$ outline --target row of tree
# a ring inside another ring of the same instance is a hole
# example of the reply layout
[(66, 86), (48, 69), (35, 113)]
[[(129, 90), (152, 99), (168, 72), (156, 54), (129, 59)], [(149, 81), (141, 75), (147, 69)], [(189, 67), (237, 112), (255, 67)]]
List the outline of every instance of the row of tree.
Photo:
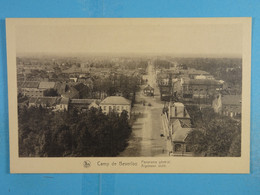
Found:
[(119, 94), (128, 99), (132, 99), (130, 100), (134, 101), (134, 96), (136, 92), (141, 88), (139, 88), (140, 80), (141, 78), (136, 77), (138, 76), (127, 76), (122, 74), (120, 75), (111, 75), (110, 77), (103, 79), (96, 79), (94, 82), (93, 91), (96, 92), (102, 92), (107, 94), (107, 96), (111, 96)]
[(122, 112), (120, 116), (116, 113), (111, 113), (108, 115), (103, 114), (101, 110), (93, 108), (87, 112), (81, 113), (74, 109), (67, 112), (53, 112), (42, 107), (38, 108), (30, 107), (32, 108), (19, 109), (19, 156), (24, 157), (80, 157), (93, 156), (97, 157), (114, 156), (118, 155), (120, 152), (124, 150), (127, 145), (127, 141), (131, 133), (131, 128), (128, 122), (128, 116), (127, 112)]
[(220, 115), (216, 113), (210, 108), (206, 108), (201, 110), (196, 106), (187, 106), (187, 109), (191, 117), (192, 123), (192, 127), (196, 129), (189, 134), (186, 139), (186, 142), (191, 150), (195, 155), (204, 156), (241, 156), (241, 122), (230, 118), (225, 116)]

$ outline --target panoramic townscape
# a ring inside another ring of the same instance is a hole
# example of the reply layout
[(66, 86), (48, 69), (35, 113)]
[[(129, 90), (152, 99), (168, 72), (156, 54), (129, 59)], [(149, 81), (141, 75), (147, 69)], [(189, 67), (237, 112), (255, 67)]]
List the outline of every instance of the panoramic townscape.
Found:
[(80, 55), (76, 56), (50, 55), (22, 55), (17, 57), (18, 114), (19, 118), (19, 156), (24, 157), (44, 156), (48, 157), (109, 156), (129, 157), (178, 156), (241, 156), (241, 100), (242, 78), (242, 58), (212, 58), (157, 56), (99, 55)]

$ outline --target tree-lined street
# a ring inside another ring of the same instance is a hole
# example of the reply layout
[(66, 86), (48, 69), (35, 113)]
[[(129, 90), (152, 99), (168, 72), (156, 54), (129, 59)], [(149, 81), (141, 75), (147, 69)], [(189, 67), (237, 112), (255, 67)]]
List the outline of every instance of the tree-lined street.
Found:
[[(120, 156), (168, 156), (167, 145), (165, 138), (160, 136), (161, 135), (162, 127), (161, 113), (162, 113), (163, 104), (160, 100), (159, 88), (157, 87), (155, 73), (153, 63), (149, 62), (147, 71), (147, 75), (144, 75), (144, 80), (147, 79), (147, 83), (141, 87), (141, 91), (136, 94), (136, 102), (132, 110), (132, 115), (135, 119), (132, 127), (132, 134), (129, 141), (128, 146), (125, 151), (120, 154)], [(142, 90), (148, 84), (154, 88), (154, 96), (145, 96)]]

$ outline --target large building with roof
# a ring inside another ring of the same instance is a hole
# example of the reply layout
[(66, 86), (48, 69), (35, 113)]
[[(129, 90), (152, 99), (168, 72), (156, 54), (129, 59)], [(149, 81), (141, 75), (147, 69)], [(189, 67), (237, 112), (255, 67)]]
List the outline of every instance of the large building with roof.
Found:
[(154, 88), (149, 85), (147, 86), (143, 89), (144, 94), (147, 96), (154, 96)]
[(127, 111), (128, 113), (129, 119), (131, 115), (131, 101), (123, 97), (119, 96), (110, 96), (106, 98), (100, 103), (100, 106), (102, 110), (103, 113), (107, 114), (111, 112), (116, 112), (120, 114), (124, 111)]
[(44, 91), (48, 89), (54, 89), (55, 87), (55, 82), (47, 82), (41, 81), (43, 82), (33, 81), (25, 81), (23, 82), (18, 82), (18, 93), (22, 93), (20, 94), (30, 97), (43, 97), (44, 95)]
[(94, 108), (99, 108), (99, 103), (100, 105), (101, 100), (97, 99), (71, 99), (70, 102), (70, 108), (75, 108), (80, 111), (84, 111), (83, 112), (88, 110), (89, 109), (93, 107)]
[(234, 118), (232, 117), (241, 117), (242, 102), (241, 95), (223, 95), (219, 94), (215, 100), (213, 101), (212, 106), (215, 112), (227, 116)]
[(181, 80), (182, 90), (182, 96), (185, 101), (195, 101), (196, 103), (200, 103), (211, 104), (214, 96), (222, 90), (223, 86), (223, 82), (211, 79), (192, 79), (186, 78)]
[(170, 102), (166, 111), (162, 116), (162, 120), (163, 124), (164, 132), (167, 133), (167, 139), (170, 140), (171, 144), (171, 153), (175, 156), (183, 155), (188, 156), (192, 155), (192, 154), (186, 144), (186, 138), (191, 131), (193, 130), (191, 127), (191, 121), (190, 116), (185, 107), (183, 103), (179, 102)]
[(67, 111), (68, 109), (69, 103), (69, 99), (65, 98), (57, 97), (30, 97), (29, 100), (29, 107), (40, 107), (51, 109), (55, 111)]

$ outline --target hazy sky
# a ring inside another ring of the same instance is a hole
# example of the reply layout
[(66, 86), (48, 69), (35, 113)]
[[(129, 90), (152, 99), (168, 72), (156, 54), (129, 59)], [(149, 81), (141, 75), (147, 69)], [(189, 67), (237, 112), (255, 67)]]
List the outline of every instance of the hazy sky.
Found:
[(242, 55), (242, 29), (240, 24), (217, 24), (175, 25), (161, 25), (145, 24), (141, 25), (121, 24), (98, 25), (92, 24), (82, 25), (16, 25), (16, 47), (18, 53), (33, 52), (63, 53), (88, 52), (134, 53), (183, 54), (203, 54), (208, 55), (212, 54), (219, 55)]

